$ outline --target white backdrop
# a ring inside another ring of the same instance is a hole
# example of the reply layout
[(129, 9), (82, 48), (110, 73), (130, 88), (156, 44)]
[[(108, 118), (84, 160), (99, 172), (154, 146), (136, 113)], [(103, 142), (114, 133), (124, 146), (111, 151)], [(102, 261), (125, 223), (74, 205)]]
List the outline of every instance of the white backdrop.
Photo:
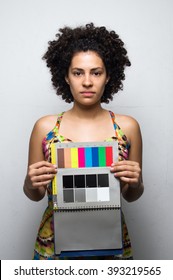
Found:
[(135, 259), (173, 259), (173, 217), (171, 204), (173, 195), (173, 179), (172, 164), (173, 160), (172, 143), (173, 132), (172, 111), (173, 99), (171, 93), (173, 86), (173, 23), (172, 18), (173, 4), (172, 0), (95, 0), (89, 1), (71, 0), (0, 0), (0, 126), (1, 132), (0, 153), (1, 157), (0, 166), (1, 185), (0, 208), (1, 219), (0, 240), (0, 259), (31, 259), (37, 231), (47, 199), (40, 202), (31, 202), (23, 193), (22, 188), (27, 166), (28, 144), (31, 131), (36, 120), (44, 115), (57, 113), (70, 108), (55, 95), (51, 85), (49, 72), (41, 58), (47, 47), (47, 42), (53, 39), (59, 28), (65, 25), (70, 25), (74, 26), (92, 21), (97, 25), (105, 25), (109, 28), (117, 31), (125, 42), (132, 65), (126, 72), (126, 80), (124, 84), (124, 91), (119, 94), (109, 106), (111, 110), (117, 113), (128, 114), (136, 118), (141, 126), (144, 147), (143, 152), (143, 174), (145, 186), (145, 193), (138, 201), (131, 203), (123, 202), (125, 214), (133, 246)]

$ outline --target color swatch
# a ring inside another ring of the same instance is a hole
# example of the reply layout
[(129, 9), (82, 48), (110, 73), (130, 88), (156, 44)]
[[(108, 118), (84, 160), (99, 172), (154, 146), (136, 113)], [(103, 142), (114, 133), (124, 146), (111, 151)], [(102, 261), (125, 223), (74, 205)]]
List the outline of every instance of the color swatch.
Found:
[(111, 146), (103, 146), (99, 147), (79, 147), (61, 148), (57, 149), (57, 162), (58, 168), (85, 168), (100, 167), (104, 167), (109, 166), (112, 164), (113, 160), (113, 150)]
[(91, 202), (108, 201), (110, 200), (109, 187), (109, 178), (108, 174), (82, 174), (78, 175), (63, 175), (62, 177), (63, 193), (63, 202), (66, 203)]

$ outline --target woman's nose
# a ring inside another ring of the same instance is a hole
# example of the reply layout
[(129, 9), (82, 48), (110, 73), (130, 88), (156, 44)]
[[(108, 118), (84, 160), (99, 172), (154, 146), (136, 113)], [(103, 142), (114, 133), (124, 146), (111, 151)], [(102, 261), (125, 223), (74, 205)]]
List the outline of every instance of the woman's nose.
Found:
[(93, 82), (91, 76), (89, 74), (85, 74), (87, 75), (84, 75), (83, 80), (83, 85), (88, 87), (93, 85)]

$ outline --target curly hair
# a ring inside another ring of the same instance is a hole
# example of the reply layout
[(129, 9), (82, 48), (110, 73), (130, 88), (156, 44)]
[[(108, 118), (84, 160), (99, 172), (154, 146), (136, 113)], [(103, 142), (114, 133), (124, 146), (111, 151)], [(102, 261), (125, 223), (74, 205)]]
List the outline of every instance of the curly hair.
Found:
[(106, 69), (107, 76), (109, 76), (109, 81), (105, 87), (104, 93), (101, 99), (101, 102), (108, 103), (118, 91), (123, 89), (123, 85), (122, 81), (126, 79), (125, 78), (124, 70), (126, 66), (130, 66), (131, 64), (128, 58), (126, 49), (124, 48), (124, 44), (115, 31), (109, 31), (103, 26), (99, 27), (95, 27), (93, 23), (89, 23), (84, 26), (80, 26), (75, 28), (71, 28), (67, 26), (59, 29), (59, 33), (55, 35), (57, 36), (56, 40), (50, 41), (48, 43), (48, 48), (46, 53), (44, 54), (43, 59), (46, 60), (47, 66), (50, 70), (52, 77), (51, 79), (57, 95), (61, 95), (63, 100), (70, 104), (73, 100), (73, 97), (70, 91), (69, 85), (65, 82), (65, 76), (67, 76), (69, 67), (71, 63), (72, 58), (75, 53), (83, 51), (95, 51), (102, 59)]

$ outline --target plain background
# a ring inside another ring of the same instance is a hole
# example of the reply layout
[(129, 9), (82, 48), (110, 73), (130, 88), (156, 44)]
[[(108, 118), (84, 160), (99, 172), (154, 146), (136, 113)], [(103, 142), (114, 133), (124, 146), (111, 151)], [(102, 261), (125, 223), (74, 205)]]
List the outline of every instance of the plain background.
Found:
[(107, 107), (116, 113), (131, 115), (137, 119), (141, 127), (143, 138), (143, 174), (145, 186), (145, 193), (138, 201), (131, 203), (123, 202), (125, 214), (133, 246), (135, 259), (173, 259), (173, 222), (172, 206), (173, 188), (173, 174), (172, 170), (173, 156), (172, 148), (173, 128), (173, 110), (172, 106), (173, 102), (172, 94), (173, 82), (173, 23), (172, 18), (173, 4), (172, 0), (95, 0), (89, 1), (69, 0), (10, 0), (0, 0), (0, 126), (1, 132), (0, 153), (1, 157), (0, 166), (1, 189), (0, 204), (1, 223), (0, 238), (0, 259), (31, 259), (36, 235), (42, 214), (47, 204), (47, 198), (38, 203), (30, 201), (23, 193), (22, 188), (27, 166), (28, 148), (29, 138), (35, 121), (43, 115), (58, 113), (69, 108), (60, 98), (56, 96), (51, 84), (49, 72), (41, 58), (46, 50), (48, 41), (53, 39), (59, 28), (65, 25), (74, 26), (88, 22), (93, 22), (97, 25), (105, 25), (109, 29), (115, 29), (125, 43), (132, 66), (126, 70), (126, 79), (124, 83), (124, 91), (119, 93)]

